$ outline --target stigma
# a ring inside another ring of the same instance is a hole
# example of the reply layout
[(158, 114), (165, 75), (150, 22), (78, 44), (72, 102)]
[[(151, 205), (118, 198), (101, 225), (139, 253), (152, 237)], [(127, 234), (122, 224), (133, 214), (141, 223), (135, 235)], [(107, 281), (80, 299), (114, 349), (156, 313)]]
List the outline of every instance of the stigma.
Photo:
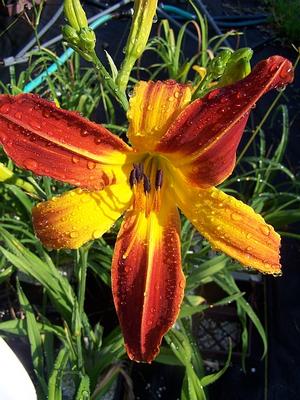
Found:
[(134, 194), (133, 207), (134, 211), (144, 211), (146, 216), (149, 216), (151, 211), (157, 212), (160, 210), (161, 200), (161, 191), (163, 184), (163, 170), (158, 167), (158, 163), (154, 158), (149, 159), (145, 163), (133, 164), (133, 168), (130, 173), (129, 182)]

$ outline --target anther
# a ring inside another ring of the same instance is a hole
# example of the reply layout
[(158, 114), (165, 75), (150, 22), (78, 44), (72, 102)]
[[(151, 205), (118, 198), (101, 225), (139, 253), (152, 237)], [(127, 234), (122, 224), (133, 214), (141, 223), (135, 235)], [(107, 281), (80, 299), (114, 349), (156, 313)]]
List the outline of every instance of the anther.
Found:
[(144, 174), (143, 175), (144, 190), (145, 194), (150, 192), (151, 188), (151, 186), (149, 178)]
[(163, 171), (159, 169), (158, 171), (157, 169), (155, 180), (155, 186), (156, 190), (160, 189), (162, 187), (163, 181)]
[(142, 179), (144, 174), (143, 168), (143, 164), (134, 164), (134, 168), (136, 172), (136, 178), (139, 183)]
[(136, 170), (137, 169), (133, 168), (130, 173), (129, 181), (131, 188), (136, 184), (137, 184)]

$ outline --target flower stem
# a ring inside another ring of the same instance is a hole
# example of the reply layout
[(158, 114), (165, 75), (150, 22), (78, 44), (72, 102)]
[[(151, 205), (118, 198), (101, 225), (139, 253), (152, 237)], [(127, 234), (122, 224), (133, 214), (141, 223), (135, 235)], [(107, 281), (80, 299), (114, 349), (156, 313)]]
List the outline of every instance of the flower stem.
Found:
[(78, 311), (81, 318), (84, 311), (85, 292), (86, 288), (86, 281), (87, 269), (88, 265), (87, 263), (89, 248), (89, 246), (84, 246), (80, 248), (79, 252), (80, 256), (79, 263), (79, 276), (78, 297)]
[(102, 82), (104, 78), (104, 82), (109, 89), (125, 111), (127, 111), (129, 105), (128, 102), (125, 92), (121, 90), (120, 89), (111, 76), (107, 71), (97, 56), (95, 52), (94, 51), (91, 55), (92, 57), (92, 61), (99, 76), (101, 82)]

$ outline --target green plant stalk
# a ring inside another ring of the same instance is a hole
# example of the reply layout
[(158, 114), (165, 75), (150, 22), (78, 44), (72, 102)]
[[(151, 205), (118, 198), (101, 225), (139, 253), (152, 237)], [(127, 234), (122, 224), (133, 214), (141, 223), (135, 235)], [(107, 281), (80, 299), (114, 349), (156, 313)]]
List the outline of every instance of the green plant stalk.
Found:
[(80, 255), (80, 261), (79, 259), (80, 265), (79, 276), (78, 299), (78, 312), (80, 316), (81, 317), (84, 312), (84, 302), (85, 298), (86, 282), (87, 269), (88, 265), (87, 262), (89, 249), (89, 245), (81, 247), (79, 251)]
[(7, 168), (4, 164), (0, 163), (0, 182), (4, 182), (10, 184), (15, 185), (21, 188), (27, 192), (30, 193), (35, 194), (37, 193), (34, 187), (30, 183), (25, 181), (22, 179), (17, 177), (11, 170)]
[(119, 88), (122, 93), (125, 93), (132, 69), (137, 59), (141, 57), (146, 46), (150, 34), (153, 21), (157, 6), (157, 0), (134, 0), (134, 10), (133, 19), (130, 32), (127, 41), (125, 51), (125, 57), (120, 70), (117, 76), (116, 81)]
[(94, 51), (91, 54), (92, 59), (92, 63), (93, 63), (97, 72), (100, 82), (101, 80), (102, 83), (104, 78), (104, 82), (116, 98), (124, 110), (125, 111), (129, 110), (128, 109), (129, 105), (125, 92), (121, 90), (118, 86), (114, 81), (101, 62)]

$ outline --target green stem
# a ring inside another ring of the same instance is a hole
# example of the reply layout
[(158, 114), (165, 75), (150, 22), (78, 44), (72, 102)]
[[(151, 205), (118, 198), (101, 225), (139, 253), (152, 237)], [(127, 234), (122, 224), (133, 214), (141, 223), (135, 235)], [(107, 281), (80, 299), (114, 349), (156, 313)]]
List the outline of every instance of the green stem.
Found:
[(120, 90), (120, 89), (114, 81), (101, 62), (97, 56), (95, 52), (93, 52), (92, 57), (92, 61), (98, 74), (101, 81), (102, 82), (104, 78), (104, 82), (116, 98), (117, 100), (125, 111), (127, 111), (129, 106), (129, 105), (125, 92)]
[(84, 312), (84, 303), (85, 299), (86, 281), (87, 269), (88, 265), (87, 263), (89, 248), (89, 246), (82, 246), (79, 251), (80, 255), (79, 266), (80, 267), (79, 272), (79, 277), (78, 298), (78, 309), (80, 317), (81, 317)]

